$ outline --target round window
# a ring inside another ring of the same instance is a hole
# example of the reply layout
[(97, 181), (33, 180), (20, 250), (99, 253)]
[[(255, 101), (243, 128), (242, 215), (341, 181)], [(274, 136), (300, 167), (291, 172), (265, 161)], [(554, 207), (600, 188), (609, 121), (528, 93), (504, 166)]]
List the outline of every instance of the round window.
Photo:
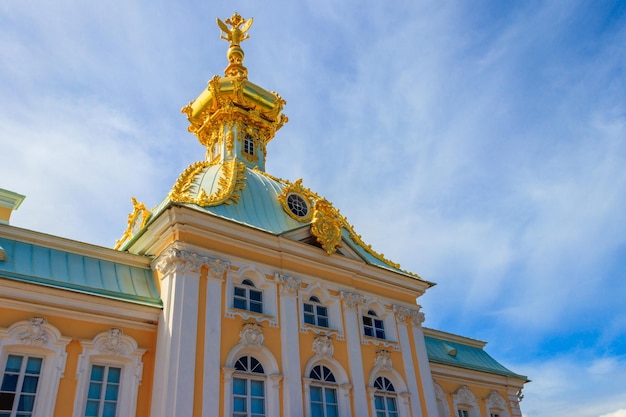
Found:
[(298, 217), (306, 217), (309, 210), (308, 205), (304, 198), (298, 194), (290, 193), (287, 197), (286, 201), (288, 207), (293, 214)]

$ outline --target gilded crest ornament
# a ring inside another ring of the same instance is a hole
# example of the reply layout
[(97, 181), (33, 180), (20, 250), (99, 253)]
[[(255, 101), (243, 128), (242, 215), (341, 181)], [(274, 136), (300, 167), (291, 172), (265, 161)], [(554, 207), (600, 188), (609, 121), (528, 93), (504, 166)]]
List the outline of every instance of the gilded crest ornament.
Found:
[(341, 244), (342, 234), (341, 230), (342, 226), (341, 222), (334, 208), (327, 200), (323, 199), (317, 201), (315, 204), (315, 210), (311, 226), (311, 233), (315, 236), (322, 247), (328, 254), (333, 254), (340, 245)]
[[(231, 46), (240, 46), (240, 43), (249, 38), (249, 34), (247, 32), (250, 28), (253, 22), (253, 18), (245, 19), (237, 13), (234, 13), (232, 17), (228, 18), (223, 22), (217, 17), (217, 23), (222, 31), (219, 38), (229, 41)], [(243, 25), (243, 29), (239, 27)], [(231, 26), (230, 29), (227, 25)]]

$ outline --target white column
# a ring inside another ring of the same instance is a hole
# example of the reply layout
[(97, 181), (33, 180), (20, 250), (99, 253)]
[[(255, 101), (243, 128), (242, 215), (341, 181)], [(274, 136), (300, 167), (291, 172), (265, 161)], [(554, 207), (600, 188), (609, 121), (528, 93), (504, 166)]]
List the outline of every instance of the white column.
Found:
[(207, 259), (206, 263), (208, 267), (205, 314), (204, 359), (203, 380), (202, 417), (211, 417), (219, 414), (220, 396), (220, 356), (221, 336), (223, 285), (223, 278), (225, 270), (229, 267), (229, 263), (219, 259)]
[(201, 264), (195, 260), (194, 254), (175, 248), (169, 248), (160, 255), (155, 262), (155, 268), (162, 273), (161, 286), (161, 295), (164, 306), (159, 322), (155, 368), (155, 381), (153, 389), (151, 413), (153, 417), (192, 417), (196, 348), (196, 340), (199, 282)]
[(284, 380), (283, 387), (283, 400), (284, 406), (283, 415), (293, 417), (303, 417), (302, 378), (300, 367), (299, 329), (298, 314), (297, 291), (301, 283), (300, 279), (287, 276), (280, 276), (280, 318), (281, 316), (280, 328), (282, 351), (282, 364)]
[[(413, 361), (411, 345), (409, 339), (409, 335), (406, 321), (410, 314), (410, 310), (408, 308), (400, 306), (394, 306), (394, 311), (396, 315), (396, 319), (398, 328), (398, 335), (407, 382), (407, 386), (410, 394), (408, 400), (411, 406), (413, 417), (421, 417), (422, 413), (419, 395), (419, 390), (415, 370), (415, 366)], [(428, 380), (432, 380), (430, 376)]]
[(360, 339), (360, 328), (361, 328), (358, 311), (358, 307), (364, 300), (362, 295), (350, 292), (342, 291), (340, 296), (343, 300), (344, 319), (350, 371), (350, 376), (353, 384), (354, 402), (355, 406), (354, 415), (361, 417), (368, 416), (368, 400), (364, 373)]
[(424, 321), (424, 313), (419, 311), (420, 307), (417, 309), (410, 310), (411, 322), (419, 368), (427, 411), (429, 417), (438, 417), (438, 411), (432, 375), (429, 364), (422, 325)]

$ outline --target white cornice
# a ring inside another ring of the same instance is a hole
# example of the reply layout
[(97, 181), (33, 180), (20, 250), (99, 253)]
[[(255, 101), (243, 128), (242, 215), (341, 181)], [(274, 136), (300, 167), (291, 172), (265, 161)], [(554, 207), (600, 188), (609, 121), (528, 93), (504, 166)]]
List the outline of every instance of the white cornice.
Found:
[(454, 342), (482, 349), (487, 343), (487, 342), (462, 336), (433, 329), (429, 328), (423, 328), (425, 336), (428, 336), (447, 341)]
[(145, 330), (156, 330), (157, 323), (161, 309), (157, 307), (152, 307), (116, 300), (20, 282), (0, 278), (0, 304), (4, 307), (17, 309), (42, 314), (49, 314), (68, 318), (84, 320)]
[(521, 389), (527, 381), (525, 379), (479, 371), (431, 362), (429, 363), (433, 378), (437, 381), (443, 380), (457, 383), (463, 385), (474, 385), (492, 389), (494, 385), (498, 385), (504, 388), (511, 387)]

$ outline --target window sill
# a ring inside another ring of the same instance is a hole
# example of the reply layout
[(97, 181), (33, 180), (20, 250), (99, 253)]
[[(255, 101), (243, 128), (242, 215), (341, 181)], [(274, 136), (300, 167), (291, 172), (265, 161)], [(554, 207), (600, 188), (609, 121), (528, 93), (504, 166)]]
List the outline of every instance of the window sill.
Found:
[(225, 315), (226, 318), (235, 318), (235, 316), (241, 317), (245, 320), (252, 319), (256, 320), (258, 322), (268, 322), (271, 327), (278, 327), (278, 323), (275, 316), (270, 315), (236, 308), (234, 307), (229, 307), (226, 312)]
[(386, 339), (382, 339), (374, 337), (361, 334), (361, 340), (363, 345), (370, 345), (370, 344), (378, 346), (383, 346), (387, 348), (393, 348), (393, 350), (398, 351), (400, 350), (398, 342)]

